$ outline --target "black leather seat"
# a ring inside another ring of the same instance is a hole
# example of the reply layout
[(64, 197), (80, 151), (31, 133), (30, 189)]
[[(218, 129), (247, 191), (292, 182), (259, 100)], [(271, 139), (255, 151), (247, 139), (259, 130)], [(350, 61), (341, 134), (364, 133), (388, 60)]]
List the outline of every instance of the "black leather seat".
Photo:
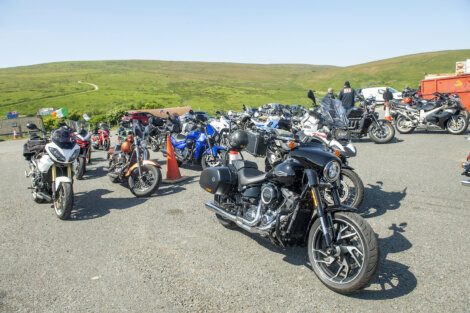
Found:
[(257, 164), (254, 162), (242, 160), (235, 160), (232, 164), (238, 172), (238, 182), (240, 187), (263, 182), (266, 178), (266, 173), (262, 172), (263, 171), (258, 170)]
[(171, 136), (177, 141), (182, 141), (186, 139), (186, 136), (183, 135), (178, 133), (172, 133)]

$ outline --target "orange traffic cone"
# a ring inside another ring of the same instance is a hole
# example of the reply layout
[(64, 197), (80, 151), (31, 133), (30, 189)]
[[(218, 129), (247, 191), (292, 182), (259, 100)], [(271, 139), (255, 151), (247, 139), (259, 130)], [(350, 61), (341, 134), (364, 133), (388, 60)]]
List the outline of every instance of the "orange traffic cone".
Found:
[(175, 154), (174, 150), (173, 145), (171, 142), (170, 134), (167, 137), (167, 145), (166, 149), (167, 157), (167, 170), (166, 179), (162, 179), (162, 183), (176, 183), (184, 180), (188, 178), (189, 177), (183, 177), (180, 173)]
[(384, 116), (385, 120), (390, 121), (388, 122), (392, 122), (392, 117), (390, 113), (390, 107), (388, 102), (386, 103), (385, 104), (385, 111)]

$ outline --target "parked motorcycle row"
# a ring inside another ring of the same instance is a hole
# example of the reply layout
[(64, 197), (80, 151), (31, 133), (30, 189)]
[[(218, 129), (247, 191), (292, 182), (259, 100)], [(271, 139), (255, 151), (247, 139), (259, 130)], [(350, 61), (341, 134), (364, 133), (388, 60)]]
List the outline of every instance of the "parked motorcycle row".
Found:
[[(30, 163), (26, 176), (31, 178), (31, 188), (34, 202), (52, 202), (57, 216), (61, 219), (69, 218), (73, 208), (73, 179), (83, 179), (87, 164), (91, 162), (92, 148), (107, 150), (108, 176), (112, 183), (125, 183), (136, 197), (148, 196), (157, 191), (162, 180), (161, 166), (150, 158), (150, 154), (160, 153), (165, 157), (169, 146), (174, 152), (178, 165), (189, 164), (201, 166), (200, 187), (214, 196), (205, 206), (215, 214), (218, 222), (228, 229), (240, 228), (263, 237), (281, 247), (300, 245), (308, 247), (308, 255), (312, 269), (322, 283), (338, 293), (349, 293), (367, 286), (374, 277), (378, 268), (379, 250), (376, 236), (370, 225), (356, 212), (364, 197), (364, 187), (361, 178), (349, 164), (348, 159), (356, 156), (357, 152), (352, 140), (366, 137), (378, 144), (387, 144), (395, 137), (395, 126), (399, 132), (434, 120), (452, 133), (460, 133), (463, 123), (468, 127), (468, 118), (463, 122), (460, 118), (464, 111), (457, 107), (455, 96), (439, 95), (439, 100), (428, 106), (395, 105), (393, 109), (394, 123), (378, 117), (373, 99), (359, 98), (360, 106), (346, 112), (340, 101), (325, 96), (318, 105), (314, 92), (309, 90), (308, 95), (312, 102), (312, 108), (269, 104), (254, 110), (244, 105), (242, 112), (216, 112), (216, 117), (211, 119), (191, 111), (181, 117), (168, 113), (166, 118), (151, 117), (143, 121), (124, 116), (117, 131), (117, 144), (111, 148), (110, 130), (105, 123), (92, 130), (85, 122), (73, 127), (62, 125), (49, 136), (33, 124), (28, 124), (31, 134), (23, 153)], [(255, 162), (245, 160), (245, 152), (264, 159), (264, 169), (260, 170)], [(470, 177), (470, 154), (464, 166), (466, 175)]]

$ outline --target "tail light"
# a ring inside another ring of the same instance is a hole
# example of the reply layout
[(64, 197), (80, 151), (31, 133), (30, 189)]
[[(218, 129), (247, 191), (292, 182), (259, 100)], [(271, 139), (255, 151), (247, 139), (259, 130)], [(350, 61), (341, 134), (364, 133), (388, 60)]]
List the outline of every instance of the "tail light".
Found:
[(467, 161), (470, 162), (470, 152), (467, 157)]

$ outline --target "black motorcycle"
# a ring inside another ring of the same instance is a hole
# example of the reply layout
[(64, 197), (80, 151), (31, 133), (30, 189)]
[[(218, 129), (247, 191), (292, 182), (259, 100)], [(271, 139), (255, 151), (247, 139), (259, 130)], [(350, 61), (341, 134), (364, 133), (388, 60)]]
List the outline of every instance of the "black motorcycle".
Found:
[[(341, 161), (341, 173), (338, 184), (338, 190), (341, 203), (358, 209), (364, 198), (364, 186), (362, 181), (358, 174), (348, 164), (348, 156), (338, 151), (333, 151), (320, 140), (310, 136), (306, 136), (303, 132), (299, 132), (295, 135), (296, 139), (294, 139), (293, 135), (287, 132), (276, 130), (264, 134), (264, 139), (267, 144), (265, 162), (265, 172), (269, 171), (278, 164), (290, 158), (291, 146), (298, 143), (303, 146), (309, 146), (324, 150), (335, 154)], [(329, 188), (321, 189), (321, 193), (324, 197), (328, 205), (333, 205), (333, 199)]]
[[(270, 239), (274, 244), (284, 247), (288, 245), (302, 245), (307, 243), (309, 259), (313, 270), (319, 279), (329, 288), (340, 293), (349, 293), (364, 287), (372, 280), (378, 267), (379, 249), (376, 236), (370, 225), (362, 217), (355, 213), (355, 209), (341, 204), (339, 198), (337, 182), (341, 172), (341, 162), (336, 156), (317, 147), (305, 146), (294, 147), (288, 159), (277, 165), (270, 171), (266, 173), (258, 170), (255, 162), (237, 160), (228, 166), (209, 168), (202, 172), (200, 180), (201, 187), (214, 195), (214, 201), (206, 203), (206, 207), (215, 213), (219, 223), (228, 228), (239, 227), (249, 232), (259, 234)], [(335, 203), (329, 207), (321, 194), (321, 188), (330, 188)]]
[(150, 128), (148, 138), (148, 142), (151, 149), (155, 152), (166, 149), (167, 134), (179, 134), (181, 131), (181, 125), (179, 117), (176, 114), (172, 115), (167, 111), (167, 119), (158, 118), (154, 117), (149, 118), (149, 122)]
[(368, 135), (371, 140), (376, 143), (379, 144), (389, 143), (395, 137), (395, 130), (392, 123), (384, 119), (379, 119), (379, 114), (375, 110), (376, 106), (374, 97), (365, 99), (362, 95), (357, 98), (360, 102), (360, 107), (354, 107), (348, 112), (349, 128), (352, 136), (358, 138), (364, 137)]

